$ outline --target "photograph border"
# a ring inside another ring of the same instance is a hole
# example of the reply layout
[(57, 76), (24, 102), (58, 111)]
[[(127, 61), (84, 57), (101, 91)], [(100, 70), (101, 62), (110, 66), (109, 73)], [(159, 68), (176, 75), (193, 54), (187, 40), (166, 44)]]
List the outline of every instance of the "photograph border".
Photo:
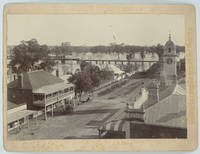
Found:
[[(196, 37), (196, 20), (195, 7), (190, 4), (89, 4), (57, 3), (12, 3), (4, 5), (3, 28), (3, 134), (4, 148), (8, 151), (47, 151), (86, 151), (178, 151), (193, 150), (197, 148), (198, 144), (198, 126), (197, 113), (198, 109), (197, 98), (197, 60)], [(70, 139), (62, 140), (64, 139), (34, 140), (21, 140), (19, 141), (7, 139), (7, 104), (7, 72), (6, 68), (7, 64), (7, 14), (71, 14), (161, 14), (180, 15), (184, 15), (185, 29), (185, 47), (186, 69), (186, 82), (187, 126), (187, 139)]]

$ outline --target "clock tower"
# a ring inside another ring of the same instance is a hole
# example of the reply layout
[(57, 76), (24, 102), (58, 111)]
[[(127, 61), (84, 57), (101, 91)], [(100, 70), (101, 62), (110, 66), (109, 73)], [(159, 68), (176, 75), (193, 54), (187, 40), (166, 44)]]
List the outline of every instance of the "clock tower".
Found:
[(176, 47), (172, 40), (171, 41), (171, 36), (169, 33), (169, 39), (166, 43), (164, 48), (163, 59), (162, 71), (161, 75), (162, 75), (164, 81), (163, 81), (165, 86), (168, 86), (176, 84), (177, 76), (176, 59), (177, 55), (176, 52)]

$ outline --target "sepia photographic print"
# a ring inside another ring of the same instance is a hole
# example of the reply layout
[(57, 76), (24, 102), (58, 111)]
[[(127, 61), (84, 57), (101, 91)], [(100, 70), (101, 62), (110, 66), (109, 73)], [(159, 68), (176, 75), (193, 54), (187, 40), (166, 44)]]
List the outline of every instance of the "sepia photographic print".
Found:
[[(39, 151), (49, 151), (47, 144), (52, 144), (51, 151), (67, 151), (90, 150), (104, 151), (103, 145), (109, 151), (115, 151), (115, 144), (118, 151), (142, 150), (171, 149), (194, 149), (197, 143), (196, 120), (196, 57), (194, 33), (195, 32), (193, 14), (185, 16), (188, 10), (194, 10), (192, 6), (183, 5), (159, 6), (164, 9), (159, 11), (158, 6), (150, 5), (142, 6), (114, 5), (82, 5), (64, 4), (60, 5), (52, 4), (45, 6), (41, 4), (41, 9), (36, 9), (36, 5), (26, 4), (12, 4), (6, 6), (4, 18), (4, 134), (5, 146), (12, 151), (23, 151), (23, 149), (35, 151), (34, 146)], [(149, 144), (146, 149), (139, 145), (143, 143), (138, 139), (143, 139), (144, 144)], [(72, 143), (78, 146), (69, 148)], [(31, 140), (32, 145), (25, 145)], [(160, 142), (161, 148), (156, 147)], [(83, 144), (89, 148), (82, 148)], [(56, 149), (56, 144), (61, 147)], [(113, 143), (106, 145), (109, 141)], [(13, 147), (18, 144), (18, 148)], [(125, 149), (126, 145), (130, 148)]]

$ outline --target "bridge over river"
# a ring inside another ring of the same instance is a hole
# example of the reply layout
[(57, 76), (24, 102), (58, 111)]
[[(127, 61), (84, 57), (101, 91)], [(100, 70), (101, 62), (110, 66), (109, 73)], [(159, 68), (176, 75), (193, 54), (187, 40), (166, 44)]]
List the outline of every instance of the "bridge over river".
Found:
[(76, 61), (77, 63), (81, 63), (79, 62), (84, 61), (97, 64), (105, 64), (103, 63), (110, 64), (123, 64), (138, 63), (147, 63), (151, 64), (159, 61), (157, 60), (134, 60), (118, 59), (109, 59), (111, 60), (107, 59), (87, 59), (73, 58), (69, 58), (52, 57), (48, 58), (44, 58), (44, 59), (55, 60), (59, 60), (63, 62), (64, 64), (67, 61)]
[[(49, 60), (60, 61), (63, 66), (65, 65), (69, 65), (70, 68), (71, 66), (71, 70), (75, 65), (79, 65), (83, 61), (88, 62), (94, 65), (98, 65), (102, 66), (108, 64), (117, 65), (119, 64), (124, 65), (131, 64), (137, 68), (138, 66), (141, 67), (136, 70), (139, 71), (143, 71), (149, 69), (153, 64), (158, 62), (159, 60), (154, 58), (152, 59), (129, 59), (131, 60), (123, 59), (103, 59), (92, 58), (90, 57), (87, 59), (72, 57), (69, 58), (65, 56), (51, 56), (43, 58), (43, 60)], [(9, 55), (8, 59), (12, 59), (14, 57), (10, 56)]]

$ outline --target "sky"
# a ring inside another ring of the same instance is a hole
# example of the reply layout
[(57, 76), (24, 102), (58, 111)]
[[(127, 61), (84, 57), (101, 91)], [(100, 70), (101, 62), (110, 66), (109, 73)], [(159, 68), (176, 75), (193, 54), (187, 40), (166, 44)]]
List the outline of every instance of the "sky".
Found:
[(7, 34), (8, 40), (8, 45), (16, 45), (20, 43), (20, 41), (25, 40), (25, 41), (34, 38), (38, 40), (39, 44), (54, 45), (61, 45), (62, 42), (71, 42), (71, 45), (84, 45), (88, 46), (103, 45), (108, 45), (112, 42), (119, 43), (123, 43), (129, 45), (146, 45), (144, 46), (156, 45), (159, 43), (164, 45), (167, 40), (170, 32), (172, 37), (172, 41), (177, 45), (185, 45), (184, 32), (184, 15), (168, 15), (160, 14), (162, 15), (144, 14), (104, 14), (98, 15), (76, 14), (73, 15), (8, 15), (8, 30)]

